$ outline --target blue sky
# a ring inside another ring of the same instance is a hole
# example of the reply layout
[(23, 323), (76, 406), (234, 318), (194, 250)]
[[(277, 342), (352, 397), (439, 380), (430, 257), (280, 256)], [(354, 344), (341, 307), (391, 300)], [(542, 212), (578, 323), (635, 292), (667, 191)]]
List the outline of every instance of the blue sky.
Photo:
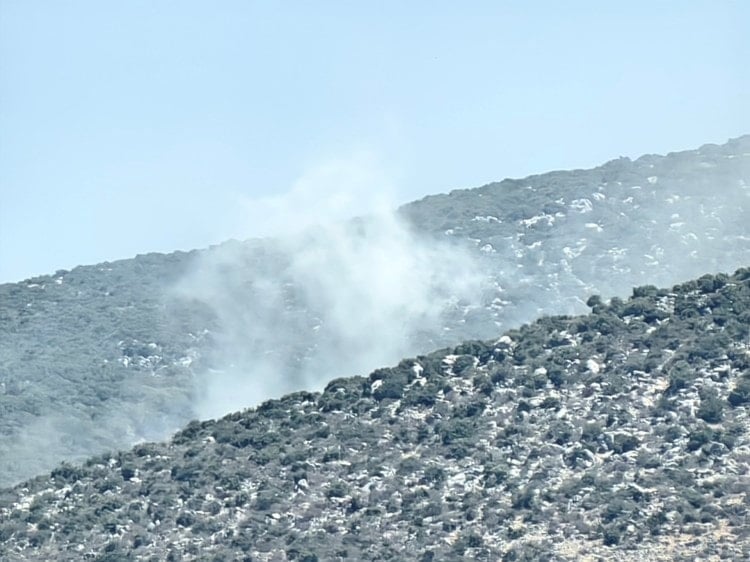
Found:
[(202, 247), (229, 238), (270, 234), (303, 221), (325, 220), (367, 211), (381, 190), (397, 204), (428, 194), (556, 169), (593, 166), (618, 156), (685, 149), (750, 132), (750, 4), (745, 2), (334, 2), (48, 1), (0, 0), (0, 282), (147, 252)]

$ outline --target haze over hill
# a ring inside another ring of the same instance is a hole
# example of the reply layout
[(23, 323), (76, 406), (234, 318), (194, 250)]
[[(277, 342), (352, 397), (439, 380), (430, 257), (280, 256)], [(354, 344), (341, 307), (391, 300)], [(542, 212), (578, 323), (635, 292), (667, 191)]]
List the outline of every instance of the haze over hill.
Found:
[(589, 315), (544, 318), (485, 342), (474, 341), (412, 358), (363, 376), (330, 380), (322, 393), (297, 392), (215, 421), (192, 422), (168, 443), (152, 443), (88, 459), (82, 466), (64, 465), (12, 489), (0, 490), (0, 557), (4, 560), (258, 560), (263, 561), (432, 560), (738, 560), (750, 557), (748, 514), (750, 440), (750, 267), (732, 274), (707, 275), (671, 288), (637, 287), (629, 300), (589, 298)]
[(318, 390), (334, 377), (362, 374), (400, 359), (470, 339), (489, 338), (540, 315), (583, 312), (588, 295), (625, 296), (636, 284), (668, 285), (712, 271), (731, 271), (750, 262), (747, 216), (750, 205), (750, 137), (744, 136), (720, 146), (708, 144), (695, 151), (614, 160), (594, 169), (553, 172), (425, 198), (391, 213), (382, 213), (345, 223), (323, 225), (287, 237), (226, 243), (201, 251), (141, 255), (134, 259), (77, 268), (0, 287), (0, 483), (8, 485), (55, 466), (61, 460), (79, 460), (99, 452), (164, 437), (196, 417), (217, 416), (298, 389)]
[(330, 378), (351, 373), (366, 373), (377, 365), (395, 361), (414, 349), (427, 349), (446, 339), (442, 332), (463, 321), (468, 309), (482, 307), (482, 291), (488, 275), (468, 249), (454, 243), (422, 237), (393, 213), (382, 213), (363, 220), (315, 227), (296, 235), (264, 243), (255, 250), (246, 244), (226, 244), (200, 257), (195, 268), (176, 287), (178, 298), (197, 300), (215, 314), (219, 328), (216, 335), (219, 357), (209, 373), (199, 373), (195, 414), (201, 418), (219, 416), (292, 390), (317, 388)]
[[(473, 338), (488, 338), (503, 328), (526, 322), (542, 314), (580, 313), (589, 294), (626, 295), (633, 285), (651, 282), (667, 285), (712, 270), (728, 270), (744, 264), (750, 255), (750, 237), (746, 225), (750, 201), (750, 137), (743, 137), (722, 147), (706, 145), (697, 151), (612, 161), (597, 169), (552, 173), (433, 196), (404, 206), (395, 216), (386, 212), (354, 223), (323, 226), (292, 238), (265, 245), (260, 253), (243, 244), (229, 244), (203, 255), (199, 268), (182, 281), (181, 292), (204, 303), (221, 318), (223, 355), (219, 364), (225, 371), (204, 378), (206, 400), (200, 412), (215, 415), (239, 409), (267, 397), (302, 388), (315, 388), (333, 376), (367, 372), (377, 366), (396, 362), (400, 357)], [(248, 379), (247, 372), (264, 373)]]

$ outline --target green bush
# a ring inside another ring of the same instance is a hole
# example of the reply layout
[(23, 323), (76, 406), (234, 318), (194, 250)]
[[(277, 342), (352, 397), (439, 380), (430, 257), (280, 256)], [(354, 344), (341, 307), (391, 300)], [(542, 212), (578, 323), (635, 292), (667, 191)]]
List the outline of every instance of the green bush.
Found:
[(640, 442), (634, 435), (616, 434), (612, 442), (612, 448), (616, 454), (622, 454), (636, 449), (640, 444)]
[(470, 420), (464, 419), (451, 419), (441, 423), (436, 429), (441, 437), (443, 444), (447, 445), (471, 437), (473, 430), (473, 424)]
[(694, 451), (706, 444), (710, 442), (714, 439), (714, 432), (709, 427), (703, 426), (691, 431), (688, 436), (688, 442), (686, 446), (689, 451)]
[(329, 488), (326, 492), (326, 497), (331, 498), (338, 498), (345, 497), (349, 491), (347, 486), (342, 482), (334, 482)]
[(719, 399), (716, 389), (710, 388), (708, 389), (703, 389), (701, 393), (701, 401), (697, 413), (698, 417), (709, 423), (717, 423), (722, 420), (725, 403)]
[(727, 400), (731, 406), (736, 407), (750, 403), (750, 377), (744, 376), (739, 378), (735, 387), (729, 394)]

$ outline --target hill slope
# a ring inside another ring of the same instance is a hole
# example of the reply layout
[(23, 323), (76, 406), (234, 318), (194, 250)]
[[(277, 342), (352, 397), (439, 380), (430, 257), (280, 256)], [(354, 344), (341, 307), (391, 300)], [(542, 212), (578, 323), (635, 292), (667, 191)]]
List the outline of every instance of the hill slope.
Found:
[(299, 392), (216, 421), (193, 422), (166, 444), (142, 444), (129, 451), (93, 458), (81, 466), (66, 465), (4, 493), (0, 499), (0, 555), (4, 559), (108, 560), (187, 559), (304, 560), (583, 559), (589, 555), (609, 559), (692, 560), (695, 556), (745, 560), (750, 554), (750, 530), (747, 526), (750, 448), (750, 268), (731, 275), (708, 275), (665, 291), (644, 285), (628, 301), (590, 298), (590, 315), (546, 317), (492, 341), (474, 342), (400, 362), (398, 366), (359, 377), (331, 381), (322, 393)]
[[(299, 254), (328, 250), (339, 241), (324, 233), (290, 243), (274, 240), (227, 243), (207, 250), (164, 255), (150, 254), (128, 260), (83, 267), (0, 287), (0, 485), (9, 485), (55, 466), (61, 459), (82, 460), (92, 454), (146, 440), (162, 439), (195, 417), (209, 415), (201, 405), (212, 402), (217, 388), (230, 396), (221, 413), (299, 389), (320, 389), (331, 377), (368, 372), (379, 365), (469, 339), (486, 338), (544, 314), (582, 313), (587, 295), (625, 296), (632, 286), (648, 283), (667, 285), (711, 271), (733, 270), (750, 262), (747, 221), (750, 204), (750, 135), (726, 143), (667, 155), (615, 160), (595, 169), (556, 172), (425, 198), (398, 211), (407, 225), (388, 238), (391, 249), (406, 257), (404, 269), (374, 268), (372, 274), (388, 286), (408, 287), (398, 276), (413, 264), (439, 277), (439, 284), (427, 284), (416, 299), (383, 302), (376, 297), (377, 284), (351, 282), (341, 287), (337, 276), (325, 274), (329, 266), (351, 267), (347, 260), (364, 248), (364, 260), (378, 254), (383, 237), (371, 236), (357, 221), (343, 230), (343, 237), (361, 238), (361, 244), (312, 268), (299, 270)], [(347, 315), (355, 302), (358, 317), (386, 309), (379, 322), (352, 327), (331, 312)], [(461, 280), (470, 272), (481, 276), (481, 291), (462, 291)], [(433, 272), (442, 256), (457, 251), (462, 257)], [(435, 310), (405, 306), (419, 301), (440, 303)], [(271, 300), (257, 287), (279, 285)], [(372, 279), (356, 270), (350, 279)], [(400, 327), (388, 343), (381, 338)], [(315, 297), (323, 292), (331, 298), (321, 301)], [(174, 287), (190, 287), (178, 295)]]

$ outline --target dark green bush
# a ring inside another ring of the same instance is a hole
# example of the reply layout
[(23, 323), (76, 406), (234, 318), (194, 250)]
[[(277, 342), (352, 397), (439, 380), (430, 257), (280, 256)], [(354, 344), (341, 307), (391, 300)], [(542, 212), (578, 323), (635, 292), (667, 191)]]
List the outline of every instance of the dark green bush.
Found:
[(727, 400), (731, 406), (736, 407), (750, 403), (750, 377), (744, 376), (739, 378), (734, 389), (729, 394)]
[(701, 398), (700, 405), (697, 412), (698, 417), (709, 423), (717, 423), (722, 420), (725, 403), (719, 399), (717, 391), (712, 388), (707, 389), (703, 389), (701, 393)]

